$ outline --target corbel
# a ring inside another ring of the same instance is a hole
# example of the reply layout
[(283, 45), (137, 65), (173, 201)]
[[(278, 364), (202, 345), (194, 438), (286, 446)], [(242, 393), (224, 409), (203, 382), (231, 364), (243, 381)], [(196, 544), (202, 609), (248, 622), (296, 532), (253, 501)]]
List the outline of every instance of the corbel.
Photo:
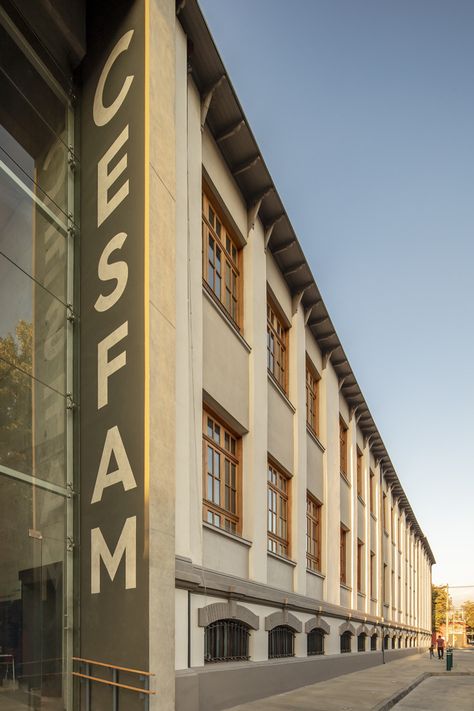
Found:
[(176, 10), (176, 15), (179, 16), (179, 15), (184, 8), (186, 4), (187, 0), (180, 0), (178, 3)]
[(303, 285), (298, 291), (292, 298), (292, 315), (294, 316), (297, 312), (301, 303), (304, 293), (313, 285), (312, 281)]
[(267, 250), (269, 242), (273, 232), (274, 228), (279, 221), (284, 217), (285, 213), (281, 213), (276, 219), (265, 228), (264, 241), (264, 247), (265, 251)]
[(306, 266), (306, 261), (302, 261), (304, 262), (301, 262), (295, 266), (288, 269), (283, 272), (284, 276), (287, 277), (292, 275), (296, 273), (302, 269)]
[(279, 254), (285, 251), (290, 248), (295, 244), (296, 240), (294, 237), (293, 237), (288, 240), (282, 244), (276, 247), (275, 248), (272, 252), (275, 255)]
[(312, 312), (315, 307), (321, 302), (321, 299), (318, 299), (318, 300), (309, 306), (305, 312), (304, 323), (305, 326), (310, 325), (310, 327), (314, 325), (314, 321), (310, 324), (309, 325), (309, 320)]
[(327, 351), (325, 351), (322, 355), (322, 370), (325, 370), (330, 361), (332, 354), (333, 353), (335, 349), (331, 349)]
[(213, 96), (215, 91), (220, 85), (225, 78), (225, 75), (222, 75), (211, 87), (204, 95), (201, 104), (201, 130), (203, 130), (206, 122), (207, 116)]
[(244, 163), (239, 165), (234, 169), (232, 171), (233, 176), (235, 177), (249, 170), (261, 160), (260, 153)]
[(219, 143), (231, 137), (240, 131), (240, 130), (245, 124), (245, 120), (243, 119), (238, 122), (238, 123), (231, 127), (225, 130), (215, 138), (216, 142)]
[(349, 414), (349, 421), (352, 421), (353, 418), (360, 406), (361, 405), (353, 405), (350, 407)]
[(343, 376), (343, 377), (339, 379), (338, 386), (339, 393), (341, 391), (345, 381), (347, 378), (347, 376)]
[(261, 207), (262, 203), (265, 198), (274, 188), (273, 189), (273, 185), (264, 192), (261, 195), (251, 206), (248, 211), (248, 235), (252, 231), (255, 225), (255, 222)]

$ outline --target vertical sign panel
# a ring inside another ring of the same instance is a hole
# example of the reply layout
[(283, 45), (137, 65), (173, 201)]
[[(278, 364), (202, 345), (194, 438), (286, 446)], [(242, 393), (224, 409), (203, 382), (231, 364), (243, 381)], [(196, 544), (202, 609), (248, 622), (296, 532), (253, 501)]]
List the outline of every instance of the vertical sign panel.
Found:
[[(81, 392), (80, 411), (81, 433), (81, 583), (80, 657), (137, 669), (148, 670), (148, 553), (146, 524), (145, 429), (145, 279), (145, 192), (146, 133), (145, 128), (145, 57), (146, 51), (145, 0), (115, 3), (106, 15), (102, 3), (89, 3), (87, 56), (84, 64), (81, 121), (82, 146), (81, 203)], [(91, 708), (106, 708), (110, 702), (112, 689), (96, 684), (93, 691), (96, 701)], [(143, 701), (131, 692), (120, 692), (127, 696), (120, 705), (130, 710), (143, 707)], [(123, 683), (140, 685), (138, 678), (121, 674)]]

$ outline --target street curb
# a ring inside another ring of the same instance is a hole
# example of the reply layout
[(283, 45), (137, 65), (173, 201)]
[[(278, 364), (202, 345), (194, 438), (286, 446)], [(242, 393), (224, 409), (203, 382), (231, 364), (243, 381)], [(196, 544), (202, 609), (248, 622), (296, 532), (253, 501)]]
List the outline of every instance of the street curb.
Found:
[(387, 699), (374, 706), (371, 711), (389, 711), (397, 703), (410, 693), (415, 688), (422, 682), (431, 677), (438, 677), (445, 676), (449, 677), (456, 676), (474, 676), (474, 673), (470, 672), (462, 672), (445, 671), (441, 672), (425, 672), (416, 678), (407, 686), (399, 690)]

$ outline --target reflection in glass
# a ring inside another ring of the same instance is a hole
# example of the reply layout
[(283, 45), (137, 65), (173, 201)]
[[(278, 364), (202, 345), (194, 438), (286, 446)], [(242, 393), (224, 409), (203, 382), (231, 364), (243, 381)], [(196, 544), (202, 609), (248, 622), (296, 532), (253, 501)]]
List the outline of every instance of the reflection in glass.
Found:
[(4, 669), (1, 682), (0, 709), (46, 708), (56, 711), (64, 709), (62, 663), (63, 636), (64, 540), (65, 503), (62, 497), (4, 476), (0, 475), (0, 559), (2, 563), (2, 574), (0, 578), (0, 648), (5, 660), (15, 660), (15, 680), (11, 665)]

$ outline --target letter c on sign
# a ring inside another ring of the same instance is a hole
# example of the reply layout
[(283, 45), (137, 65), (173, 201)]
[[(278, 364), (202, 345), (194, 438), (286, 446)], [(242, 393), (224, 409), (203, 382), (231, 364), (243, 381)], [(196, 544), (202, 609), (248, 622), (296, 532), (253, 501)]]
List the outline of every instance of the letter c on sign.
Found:
[(114, 117), (125, 99), (134, 78), (134, 75), (127, 76), (118, 95), (109, 107), (105, 107), (103, 103), (103, 95), (105, 84), (111, 69), (118, 56), (127, 50), (135, 30), (129, 30), (120, 39), (116, 44), (110, 54), (104, 66), (98, 81), (94, 97), (93, 108), (93, 115), (94, 121), (97, 126), (104, 126)]

